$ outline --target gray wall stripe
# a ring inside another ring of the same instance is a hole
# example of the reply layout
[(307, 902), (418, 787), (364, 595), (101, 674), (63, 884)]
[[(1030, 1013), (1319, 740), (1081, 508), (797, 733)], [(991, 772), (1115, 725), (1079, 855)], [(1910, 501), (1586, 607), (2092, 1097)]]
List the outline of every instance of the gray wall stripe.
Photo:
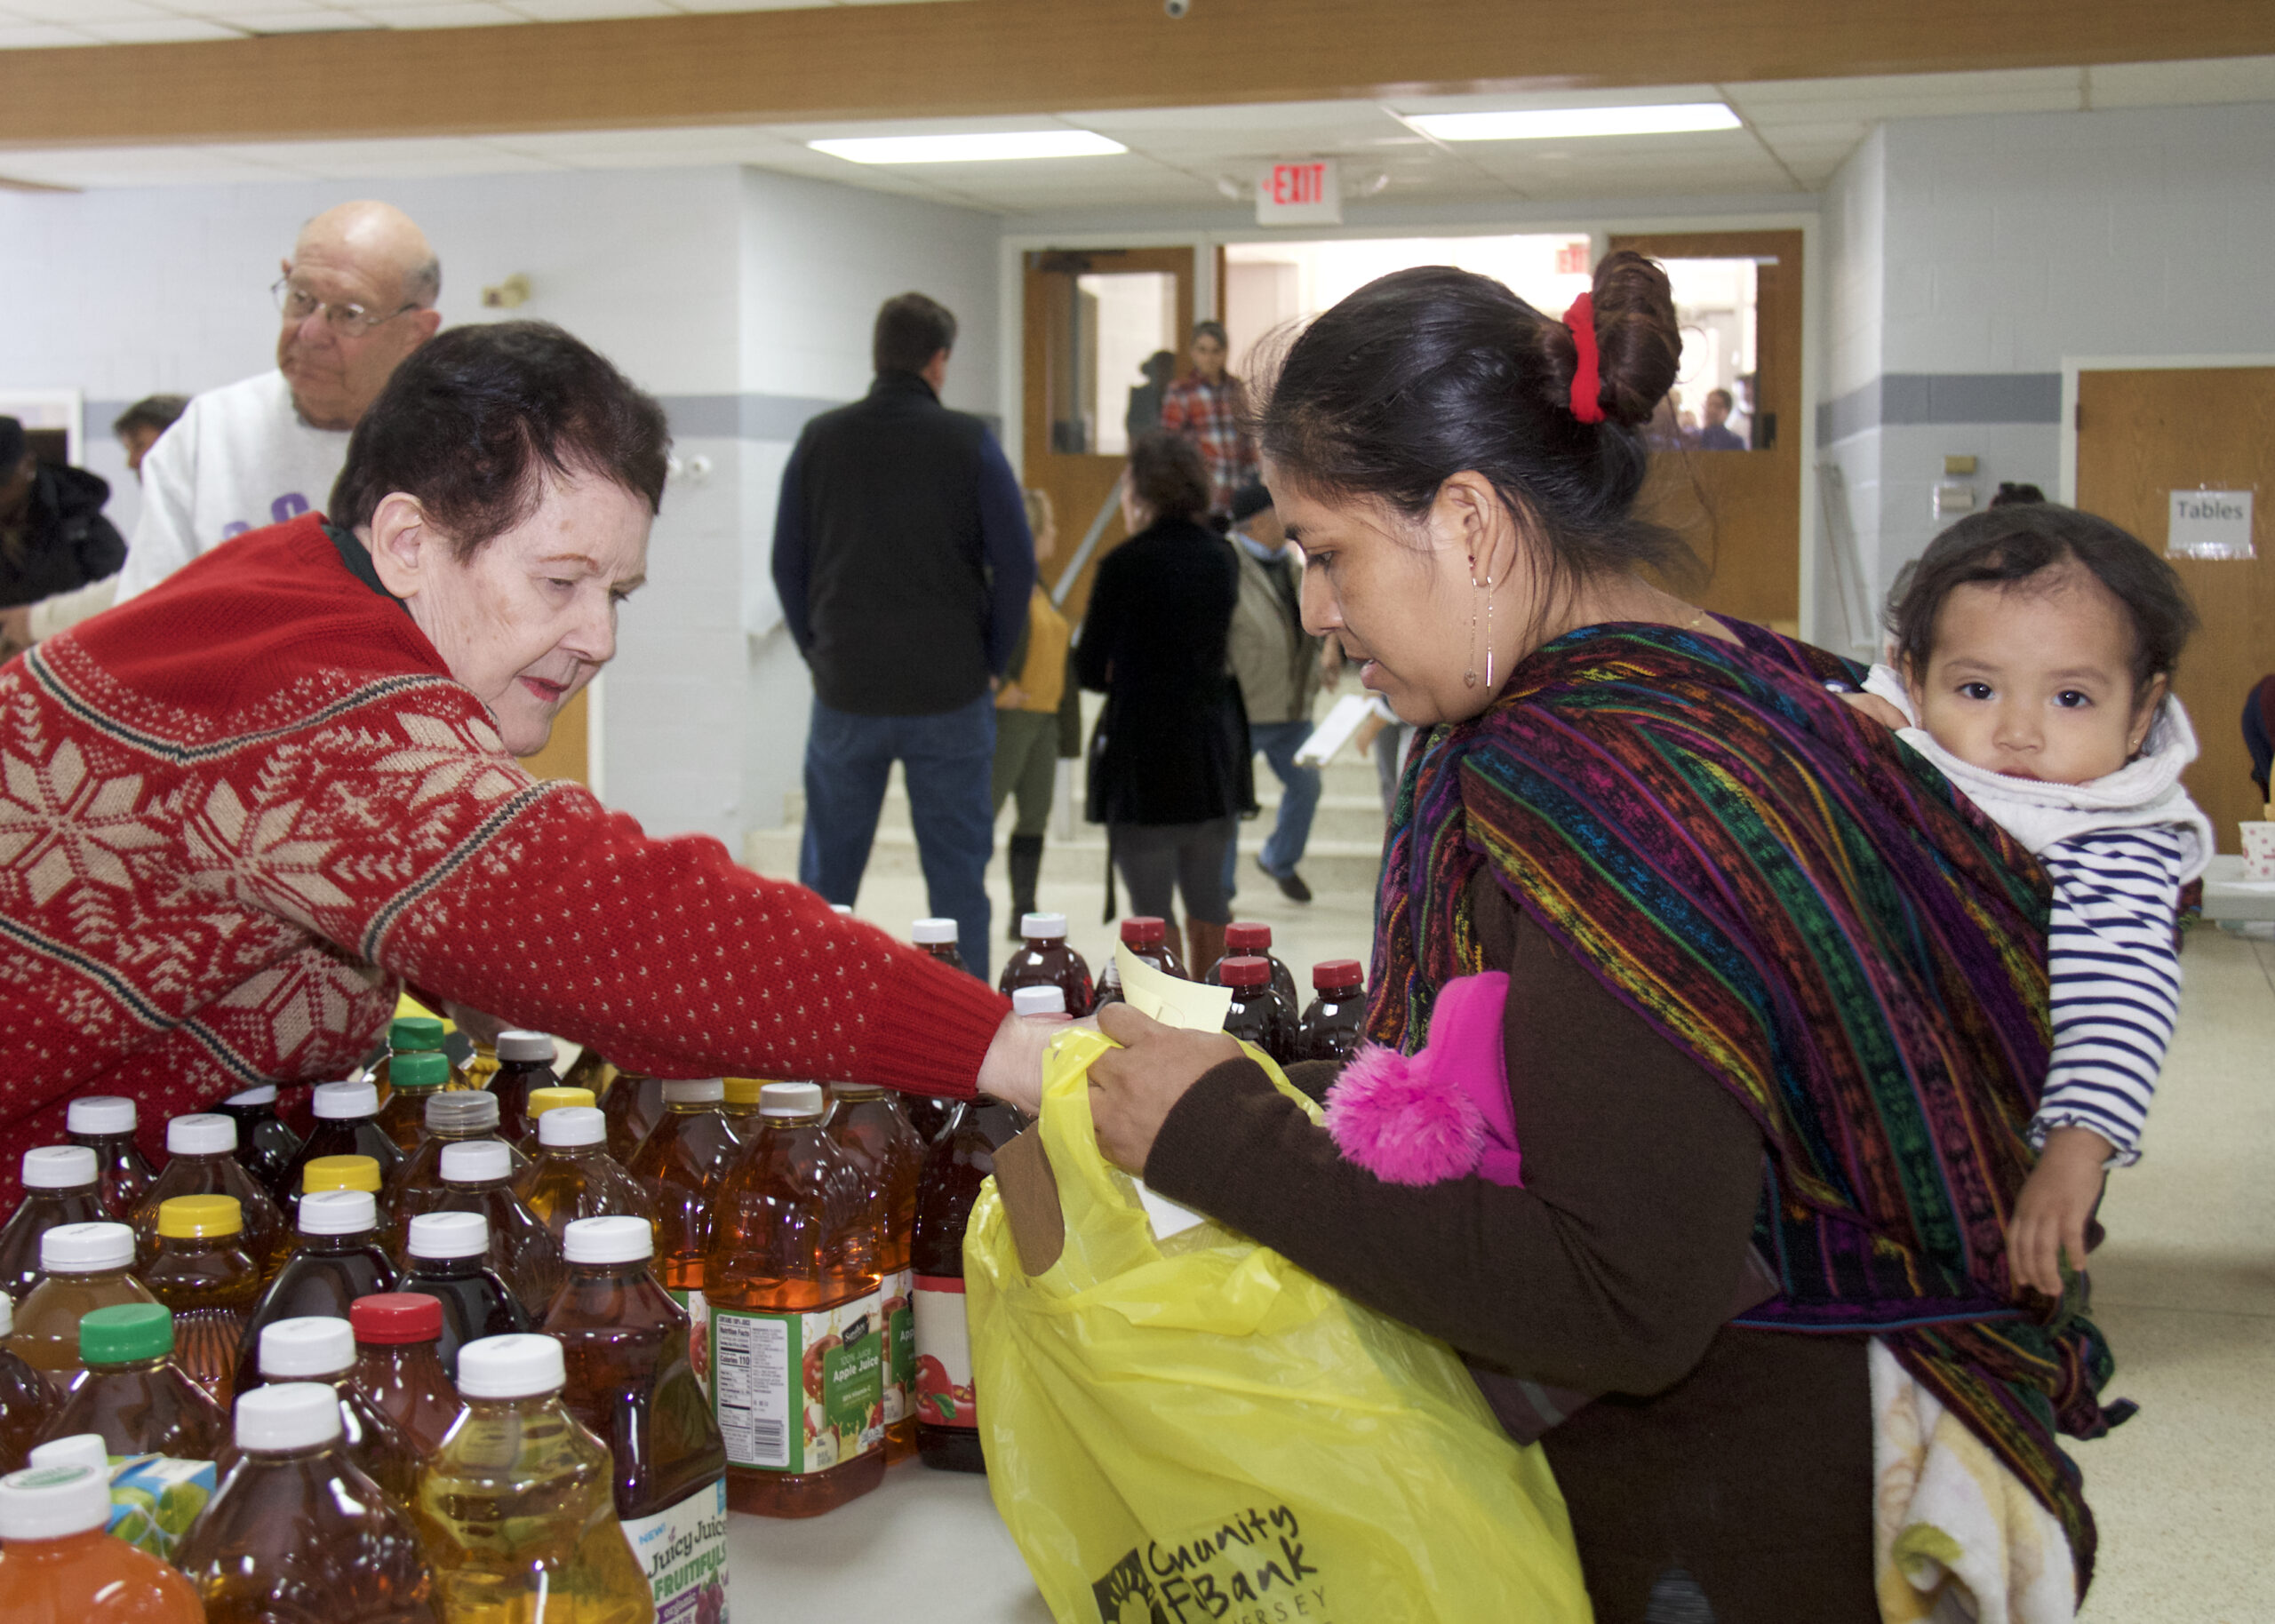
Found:
[(1881, 426), (1981, 424), (2058, 424), (2062, 380), (2060, 373), (1925, 374), (1887, 373), (1817, 408), (1817, 440), (1821, 448)]

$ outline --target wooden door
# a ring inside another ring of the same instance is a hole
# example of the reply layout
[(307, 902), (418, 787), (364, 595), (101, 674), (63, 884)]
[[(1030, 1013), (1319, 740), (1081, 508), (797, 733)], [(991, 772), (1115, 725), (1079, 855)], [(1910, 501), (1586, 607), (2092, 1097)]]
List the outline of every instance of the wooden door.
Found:
[(1755, 268), (1755, 362), (1752, 450), (1716, 451), (1690, 446), (1656, 452), (1644, 506), (1651, 517), (1682, 535), (1708, 572), (1697, 601), (1713, 609), (1796, 635), (1799, 623), (1801, 513), (1802, 236), (1799, 230), (1661, 233), (1612, 236), (1608, 248), (1634, 250), (1664, 260), (1752, 259)]
[[(1068, 619), (1080, 621), (1098, 561), (1127, 536), (1114, 503), (1126, 457), (1122, 414), (1136, 374), (1125, 375), (1109, 357), (1102, 366), (1098, 291), (1114, 278), (1147, 279), (1146, 287), (1167, 293), (1152, 329), (1161, 346), (1177, 355), (1179, 373), (1193, 314), (1194, 254), (1191, 249), (1033, 251), (1024, 258), (1024, 472), (1026, 484), (1050, 494), (1058, 532), (1058, 546), (1040, 571), (1045, 588), (1056, 593), (1071, 569), (1076, 573), (1061, 602)], [(1096, 545), (1076, 569), (1076, 553), (1102, 512), (1106, 516)]]
[(576, 693), (558, 715), (547, 744), (537, 753), (521, 759), (523, 767), (539, 779), (568, 779), (588, 784), (589, 735), (587, 689)]
[(2255, 558), (2246, 560), (2172, 560), (2202, 619), (2201, 630), (2183, 653), (2174, 689), (2195, 724), (2201, 753), (2183, 777), (2190, 792), (2213, 821), (2221, 851), (2239, 850), (2239, 822), (2263, 816), (2239, 723), (2247, 694), (2261, 677), (2275, 671), (2275, 539), (2263, 508), (2275, 496), (2275, 367), (2083, 371), (2078, 381), (2076, 506), (2122, 526), (2161, 553), (2166, 543), (2171, 490), (2193, 489), (2255, 490)]

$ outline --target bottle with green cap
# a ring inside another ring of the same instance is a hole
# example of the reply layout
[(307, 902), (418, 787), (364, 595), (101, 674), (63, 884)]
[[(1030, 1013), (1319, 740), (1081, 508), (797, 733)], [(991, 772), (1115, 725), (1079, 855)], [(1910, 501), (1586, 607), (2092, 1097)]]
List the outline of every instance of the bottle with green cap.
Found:
[(377, 1121), (407, 1158), (414, 1154), (426, 1137), (424, 1113), (427, 1101), (446, 1091), (451, 1071), (447, 1059), (437, 1051), (407, 1051), (388, 1058), (390, 1086), (385, 1092)]
[(387, 1053), (372, 1066), (366, 1078), (379, 1089), (383, 1098), (394, 1083), (394, 1063), (406, 1054), (430, 1053), (444, 1056), (447, 1075), (444, 1087), (455, 1090), (469, 1087), (464, 1073), (448, 1060), (444, 1048), (446, 1032), (443, 1021), (433, 1016), (397, 1016), (390, 1023), (387, 1036)]
[(141, 1273), (145, 1286), (173, 1314), (176, 1357), (181, 1367), (226, 1409), (234, 1394), (234, 1368), (245, 1323), (264, 1289), (259, 1266), (243, 1247), (241, 1206), (235, 1197), (210, 1195), (172, 1198), (159, 1209), (157, 1254)]
[(214, 1113), (228, 1117), (237, 1126), (236, 1158), (274, 1198), (281, 1200), (288, 1188), (288, 1176), (302, 1143), (300, 1136), (279, 1117), (276, 1110), (277, 1090), (274, 1085), (262, 1085), (232, 1095), (213, 1109)]
[[(299, 1212), (299, 1245), (253, 1308), (235, 1349), (235, 1381), (239, 1391), (250, 1389), (259, 1381), (259, 1335), (266, 1325), (285, 1318), (309, 1316), (346, 1317), (357, 1297), (395, 1290), (399, 1273), (381, 1235), (374, 1195), (367, 1188), (321, 1190), (302, 1196)], [(364, 1158), (326, 1158), (333, 1161), (370, 1163)]]
[(0, 1292), (0, 1475), (26, 1465), (26, 1453), (44, 1432), (52, 1400), (44, 1383), (36, 1372), (6, 1345), (12, 1332), (13, 1303), (5, 1292)]
[(46, 1230), (63, 1224), (106, 1221), (112, 1216), (101, 1200), (99, 1161), (93, 1150), (77, 1144), (38, 1148), (26, 1152), (21, 1161), (22, 1201), (0, 1229), (0, 1291), (20, 1302), (44, 1278), (40, 1266), (41, 1238)]
[(51, 1429), (52, 1436), (99, 1433), (112, 1455), (156, 1454), (185, 1461), (215, 1461), (228, 1437), (228, 1413), (175, 1364), (172, 1315), (161, 1305), (151, 1302), (100, 1309), (87, 1314), (80, 1324), (80, 1356), (87, 1373), (70, 1391)]
[(369, 1156), (379, 1163), (383, 1181), (392, 1181), (405, 1161), (404, 1153), (378, 1121), (379, 1104), (377, 1089), (368, 1081), (347, 1081), (317, 1085), (309, 1095), (314, 1124), (290, 1172), (286, 1200), (296, 1205), (304, 1171), (309, 1160), (347, 1154)]
[(122, 1304), (156, 1304), (156, 1300), (133, 1272), (135, 1249), (132, 1231), (124, 1224), (105, 1222), (62, 1225), (46, 1231), (41, 1239), (44, 1278), (15, 1310), (10, 1348), (40, 1373), (53, 1394), (65, 1392), (81, 1367), (81, 1323), (90, 1310)]
[[(426, 1101), (423, 1118), (426, 1137), (389, 1182), (388, 1195), (398, 1239), (412, 1217), (440, 1209), (443, 1181), (441, 1168), (443, 1153), (450, 1144), (483, 1141), (506, 1142), (499, 1135), (499, 1102), (486, 1092), (468, 1090), (430, 1095)], [(516, 1181), (527, 1171), (530, 1160), (515, 1147), (506, 1145)]]
[(187, 1195), (227, 1195), (239, 1200), (245, 1248), (267, 1276), (273, 1276), (288, 1249), (291, 1231), (285, 1214), (265, 1189), (236, 1158), (237, 1126), (230, 1118), (218, 1113), (197, 1113), (171, 1118), (165, 1129), (169, 1159), (132, 1217), (140, 1257), (147, 1264), (157, 1253), (157, 1213), (164, 1201)]
[(108, 1471), (85, 1463), (36, 1466), (0, 1477), (0, 1590), (5, 1591), (5, 1617), (14, 1624), (203, 1624), (208, 1620), (191, 1586), (171, 1566), (108, 1532), (113, 1506)]

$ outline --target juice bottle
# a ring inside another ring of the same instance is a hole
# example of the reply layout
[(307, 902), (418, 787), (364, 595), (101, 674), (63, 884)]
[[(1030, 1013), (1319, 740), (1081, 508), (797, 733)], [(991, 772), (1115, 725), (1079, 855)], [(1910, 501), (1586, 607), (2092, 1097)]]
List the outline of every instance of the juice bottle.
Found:
[(1092, 1007), (1094, 988), (1085, 959), (1066, 941), (1066, 917), (1061, 912), (1033, 912), (1022, 917), (1023, 946), (1010, 955), (999, 981), (999, 990), (1007, 997), (1022, 986), (1049, 984), (1060, 987), (1068, 1014), (1077, 1016), (1088, 1015)]
[[(1169, 975), (1185, 979), (1185, 971), (1174, 949), (1168, 943), (1166, 921), (1159, 916), (1130, 916), (1121, 920), (1120, 938), (1132, 954)], [(1098, 976), (1095, 1007), (1122, 1000), (1123, 996), (1116, 959), (1109, 955)]]
[(305, 1317), (272, 1322), (259, 1333), (259, 1365), (263, 1386), (289, 1382), (320, 1383), (332, 1390), (342, 1418), (342, 1446), (350, 1460), (402, 1507), (409, 1505), (420, 1461), (416, 1445), (350, 1381), (357, 1362), (355, 1338), (349, 1321), (343, 1318)]
[(371, 1083), (349, 1081), (319, 1085), (311, 1091), (311, 1106), (315, 1121), (288, 1173), (284, 1200), (288, 1207), (297, 1204), (306, 1163), (318, 1158), (343, 1155), (367, 1155), (379, 1163), (383, 1181), (392, 1181), (404, 1161), (404, 1153), (378, 1120), (379, 1103), (377, 1089)]
[(259, 1336), (267, 1325), (283, 1319), (312, 1316), (345, 1318), (354, 1302), (369, 1294), (395, 1290), (398, 1270), (382, 1242), (374, 1196), (364, 1190), (330, 1190), (306, 1193), (299, 1206), (299, 1245), (254, 1307), (235, 1349), (235, 1384), (238, 1390), (248, 1389), (259, 1382)]
[(620, 1163), (627, 1165), (664, 1114), (661, 1079), (633, 1072), (619, 1072), (598, 1103), (609, 1123), (609, 1152)]
[(458, 1386), (468, 1408), (420, 1476), (415, 1514), (436, 1570), (440, 1612), (447, 1620), (521, 1624), (651, 1624), (657, 1615), (651, 1587), (626, 1538), (615, 1509), (609, 1451), (566, 1411), (560, 1397), (566, 1380), (563, 1345), (549, 1335), (511, 1335), (470, 1341), (462, 1352)]
[(438, 1300), (443, 1312), (443, 1327), (436, 1344), (436, 1357), (446, 1375), (456, 1381), (458, 1352), (464, 1344), (482, 1338), (528, 1331), (531, 1321), (506, 1284), (488, 1262), (488, 1222), (479, 1213), (451, 1212), (422, 1214), (407, 1225), (407, 1266), (397, 1287), (401, 1292), (422, 1294)]
[(198, 1113), (174, 1118), (167, 1123), (168, 1160), (135, 1211), (132, 1221), (140, 1254), (147, 1263), (156, 1252), (158, 1211), (164, 1201), (185, 1195), (228, 1195), (240, 1201), (244, 1248), (268, 1277), (274, 1275), (289, 1246), (290, 1230), (284, 1214), (265, 1189), (235, 1157), (237, 1126), (230, 1118), (215, 1113)]
[[(596, 1107), (596, 1096), (589, 1088), (555, 1085), (531, 1088), (529, 1092), (526, 1116), (529, 1126), (518, 1146), (533, 1164), (539, 1159), (542, 1142), (539, 1134), (539, 1120), (546, 1112), (562, 1107)], [(530, 1174), (526, 1172), (523, 1174), (522, 1188), (526, 1190)]]
[(67, 1140), (96, 1151), (99, 1190), (107, 1216), (126, 1222), (156, 1176), (133, 1142), (138, 1113), (134, 1101), (121, 1096), (94, 1095), (71, 1100), (67, 1111)]
[[(348, 1190), (370, 1193), (375, 1204), (374, 1224), (382, 1243), (392, 1250), (396, 1235), (387, 1206), (379, 1165), (374, 1158), (360, 1155), (316, 1158), (306, 1164), (301, 1172), (300, 1204), (304, 1206), (309, 1196)], [(301, 1230), (295, 1220), (295, 1246), (300, 1234), (314, 1232)]]
[(282, 1619), (324, 1619), (328, 1624), (438, 1624), (434, 1580), (412, 1518), (375, 1487), (343, 1445), (341, 1405), (331, 1387), (320, 1382), (288, 1382), (249, 1392), (237, 1404), (234, 1432), (237, 1457), (175, 1558), (204, 1603), (206, 1624), (270, 1624)]
[(424, 1294), (388, 1293), (360, 1298), (350, 1307), (349, 1322), (358, 1359), (349, 1380), (372, 1405), (386, 1414), (423, 1461), (433, 1454), (463, 1408), (435, 1353), (443, 1325), (441, 1302)]
[[(953, 919), (930, 918), (914, 920), (912, 929), (912, 942), (929, 956), (954, 968), (965, 971), (968, 967), (960, 956), (958, 922)], [(908, 1095), (904, 1101), (912, 1126), (928, 1143), (946, 1125), (955, 1101)]]
[(229, 1095), (212, 1112), (228, 1118), (236, 1125), (235, 1158), (273, 1199), (281, 1199), (288, 1187), (288, 1178), (302, 1142), (299, 1135), (278, 1116), (275, 1107), (278, 1091), (273, 1085), (263, 1085)]
[(723, 1079), (664, 1080), (665, 1113), (627, 1165), (627, 1170), (650, 1196), (657, 1227), (656, 1275), (675, 1301), (688, 1310), (699, 1334), (706, 1321), (705, 1262), (713, 1235), (713, 1200), (744, 1148), (723, 1114)]
[(0, 1291), (0, 1476), (25, 1466), (27, 1453), (46, 1428), (52, 1397), (41, 1376), (6, 1344), (12, 1333), (13, 1305), (7, 1294)]
[(0, 1591), (5, 1591), (9, 1624), (205, 1624), (207, 1616), (190, 1585), (172, 1567), (107, 1532), (112, 1508), (108, 1469), (70, 1464), (16, 1471), (0, 1479)]
[(1293, 1059), (1299, 1061), (1329, 1061), (1341, 1063), (1353, 1054), (1362, 1039), (1361, 1027), (1366, 1009), (1362, 966), (1355, 959), (1345, 959), (1315, 963), (1311, 975), (1315, 995), (1301, 1018)]
[[(1283, 962), (1272, 954), (1273, 933), (1270, 924), (1256, 921), (1233, 921), (1226, 926), (1225, 955), (1217, 961), (1220, 966), (1225, 958), (1253, 956), (1265, 958), (1271, 967), (1271, 984), (1289, 1012), (1291, 1026), (1296, 1012), (1301, 1007), (1292, 975)], [(1216, 965), (1200, 978), (1209, 984), (1222, 984), (1216, 974)]]
[[(447, 1146), (456, 1143), (491, 1141), (505, 1144), (498, 1136), (499, 1103), (486, 1092), (468, 1090), (432, 1095), (426, 1103), (424, 1118), (427, 1138), (392, 1176), (387, 1189), (398, 1233), (413, 1217), (442, 1208), (442, 1157)], [(507, 1144), (508, 1158), (516, 1176), (529, 1167), (528, 1158)]]
[(235, 1197), (190, 1196), (170, 1198), (159, 1209), (157, 1256), (142, 1270), (142, 1282), (172, 1314), (176, 1360), (226, 1411), (233, 1397), (235, 1361), (246, 1323), (264, 1288), (259, 1266), (243, 1247), (241, 1207)]
[(42, 1279), (15, 1310), (10, 1349), (44, 1377), (52, 1393), (63, 1394), (81, 1367), (81, 1320), (91, 1310), (123, 1304), (157, 1306), (156, 1298), (132, 1272), (135, 1257), (134, 1234), (125, 1224), (106, 1222), (58, 1225), (42, 1237)]
[(111, 1455), (156, 1454), (195, 1462), (218, 1461), (228, 1438), (228, 1413), (174, 1362), (172, 1316), (157, 1303), (131, 1303), (92, 1310), (81, 1321), (79, 1353), (87, 1373), (71, 1389), (50, 1427), (50, 1437), (99, 1433)]
[(838, 1084), (826, 1125), (830, 1136), (862, 1175), (878, 1232), (877, 1248), (885, 1358), (883, 1405), (888, 1465), (915, 1456), (916, 1419), (914, 1405), (915, 1353), (911, 1259), (916, 1198), (926, 1146), (905, 1116), (900, 1097), (878, 1086)]
[(634, 1216), (654, 1223), (654, 1206), (645, 1189), (607, 1153), (605, 1120), (598, 1109), (587, 1106), (565, 1106), (547, 1111), (538, 1119), (540, 1155), (523, 1190), (529, 1207), (558, 1241), (571, 1221), (612, 1214)]
[(824, 1094), (815, 1083), (770, 1083), (762, 1099), (762, 1126), (718, 1192), (716, 1234), (704, 1278), (711, 1311), (710, 1358), (714, 1409), (729, 1457), (728, 1502), (734, 1509), (781, 1517), (820, 1514), (875, 1488), (883, 1479), (882, 1301), (865, 1201), (848, 1201), (850, 1163), (823, 1127)]
[(1220, 959), (1216, 967), (1217, 982), (1233, 993), (1223, 1023), (1225, 1031), (1263, 1049), (1273, 1060), (1283, 1063), (1290, 1057), (1283, 1042), (1284, 1008), (1271, 984), (1271, 965), (1259, 956), (1239, 956)]
[(389, 1066), (390, 1086), (378, 1114), (379, 1124), (406, 1158), (412, 1156), (426, 1138), (424, 1112), (428, 1101), (442, 1095), (450, 1081), (450, 1063), (439, 1052), (420, 1050), (392, 1055), (381, 1063)]
[(516, 1145), (529, 1136), (528, 1097), (531, 1090), (558, 1084), (553, 1067), (557, 1050), (551, 1036), (533, 1031), (513, 1030), (499, 1032), (495, 1046), (498, 1065), (487, 1086), (487, 1091), (499, 1101), (500, 1109), (499, 1136)]
[(648, 1575), (659, 1611), (676, 1615), (692, 1596), (695, 1617), (726, 1615), (725, 1453), (699, 1373), (688, 1316), (657, 1285), (647, 1265), (653, 1250), (652, 1226), (637, 1217), (607, 1216), (576, 1221), (567, 1230), (568, 1283), (554, 1301), (542, 1329), (563, 1344), (566, 1378), (562, 1405), (611, 1449), (616, 1509), (636, 1559)]
[(445, 1144), (441, 1156), (442, 1185), (435, 1212), (478, 1212), (488, 1222), (490, 1261), (532, 1320), (541, 1317), (563, 1277), (560, 1249), (550, 1230), (514, 1190), (510, 1147), (493, 1139)]
[(469, 1087), (464, 1073), (449, 1061), (444, 1050), (445, 1034), (444, 1023), (434, 1016), (398, 1016), (390, 1022), (387, 1039), (388, 1053), (372, 1066), (366, 1079), (383, 1093), (394, 1086), (393, 1071), (395, 1061), (406, 1053), (430, 1053), (443, 1055), (448, 1073), (444, 1087), (457, 1091)]
[(93, 1150), (84, 1146), (68, 1145), (35, 1149), (24, 1154), (20, 1178), (26, 1191), (22, 1201), (0, 1230), (0, 1291), (20, 1302), (44, 1278), (40, 1264), (42, 1236), (60, 1225), (103, 1222), (111, 1218), (101, 1199), (99, 1161)]
[(774, 1079), (729, 1077), (722, 1079), (723, 1094), (722, 1111), (739, 1142), (754, 1135), (757, 1132), (761, 1095), (766, 1081)]
[(597, 1101), (609, 1092), (617, 1074), (617, 1069), (590, 1046), (584, 1046), (566, 1071), (560, 1075), (563, 1086), (581, 1087), (593, 1092)]

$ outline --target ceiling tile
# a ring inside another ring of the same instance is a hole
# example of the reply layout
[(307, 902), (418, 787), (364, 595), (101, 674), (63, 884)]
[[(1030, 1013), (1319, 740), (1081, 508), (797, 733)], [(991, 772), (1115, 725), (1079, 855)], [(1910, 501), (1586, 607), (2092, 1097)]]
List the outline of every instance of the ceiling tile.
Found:
[(593, 20), (673, 15), (675, 10), (661, 0), (505, 0), (509, 9), (531, 20), (542, 22)]
[(362, 0), (353, 8), (355, 13), (387, 27), (428, 28), (497, 26), (525, 23), (527, 20), (489, 0), (447, 0), (438, 4), (396, 4), (391, 0)]
[(1389, 98), (1385, 105), (1402, 114), (1507, 111), (1552, 108), (1664, 105), (1722, 100), (1721, 89), (1710, 84), (1608, 89)]
[(243, 38), (241, 31), (200, 19), (154, 17), (147, 20), (98, 23), (91, 22), (81, 25), (87, 33), (108, 44), (173, 44)]
[(164, 8), (143, 0), (7, 0), (0, 8), (10, 19), (33, 22), (47, 22), (78, 28), (90, 24), (161, 19), (173, 15)]
[(2073, 111), (2081, 105), (2080, 69), (2057, 68), (1742, 84), (1722, 86), (1731, 104), (1750, 121), (1768, 129), (1781, 122), (1871, 121), (1900, 117), (1923, 117), (1997, 111)]
[(312, 32), (374, 31), (379, 25), (335, 9), (280, 9), (257, 12), (235, 12), (218, 14), (215, 20), (224, 25), (253, 35)]
[(2087, 104), (2095, 108), (2165, 105), (2193, 105), (2246, 100), (2275, 100), (2275, 57), (2261, 57), (2124, 65), (2086, 68)]
[(14, 25), (0, 21), (0, 50), (47, 48), (84, 45), (92, 43), (87, 36), (76, 31), (51, 25), (36, 24)]

